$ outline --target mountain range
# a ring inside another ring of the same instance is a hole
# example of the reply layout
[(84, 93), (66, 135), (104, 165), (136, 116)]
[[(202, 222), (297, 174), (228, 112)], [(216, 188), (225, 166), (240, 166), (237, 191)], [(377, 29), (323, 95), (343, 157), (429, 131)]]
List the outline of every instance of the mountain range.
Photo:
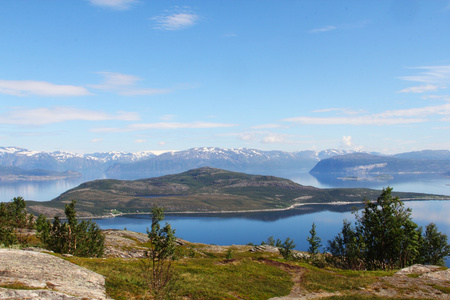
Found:
[(267, 175), (278, 175), (289, 171), (301, 173), (309, 172), (317, 177), (326, 175), (351, 179), (364, 179), (393, 174), (408, 174), (435, 173), (444, 174), (450, 172), (450, 150), (426, 150), (389, 155), (334, 149), (319, 151), (308, 150), (295, 152), (275, 151), (264, 151), (255, 149), (241, 148), (228, 149), (213, 147), (201, 147), (178, 151), (170, 151), (157, 155), (150, 151), (146, 151), (133, 153), (116, 151), (87, 154), (80, 154), (59, 151), (51, 152), (39, 152), (16, 147), (0, 147), (0, 167), (14, 167), (26, 170), (43, 170), (59, 172), (75, 171), (84, 175), (91, 176), (114, 178), (145, 178), (177, 173), (205, 166), (233, 171)]
[(204, 166), (227, 169), (233, 171), (260, 171), (272, 169), (283, 170), (291, 170), (308, 172), (319, 160), (337, 155), (352, 153), (353, 151), (334, 149), (319, 151), (301, 151), (297, 152), (267, 151), (243, 148), (229, 149), (210, 147), (193, 148), (188, 150), (167, 152), (157, 155), (150, 151), (132, 153), (115, 151), (89, 154), (80, 154), (59, 151), (51, 152), (39, 152), (16, 147), (0, 147), (0, 166), (9, 167), (16, 167), (26, 170), (37, 169), (64, 172), (69, 170), (79, 172), (83, 174), (106, 174), (111, 178), (123, 177), (123, 175), (138, 174), (142, 177), (149, 177), (180, 172)]

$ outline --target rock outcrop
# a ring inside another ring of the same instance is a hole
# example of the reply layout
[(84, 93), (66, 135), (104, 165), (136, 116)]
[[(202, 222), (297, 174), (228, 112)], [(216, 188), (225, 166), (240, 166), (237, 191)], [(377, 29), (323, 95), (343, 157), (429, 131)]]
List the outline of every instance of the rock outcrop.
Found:
[[(101, 275), (57, 257), (46, 253), (12, 249), (0, 249), (0, 285), (5, 286), (11, 285), (16, 289), (0, 288), (0, 299), (109, 299), (106, 294), (105, 289), (105, 278)], [(28, 289), (20, 289), (21, 285)]]

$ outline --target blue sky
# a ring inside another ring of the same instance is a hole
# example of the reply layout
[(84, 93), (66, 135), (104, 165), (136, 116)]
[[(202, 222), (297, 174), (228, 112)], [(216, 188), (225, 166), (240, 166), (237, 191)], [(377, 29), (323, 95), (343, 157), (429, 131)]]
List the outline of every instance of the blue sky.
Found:
[(450, 149), (450, 1), (386, 1), (377, 1), (211, 0), (207, 1), (81, 0), (10, 1), (2, 0), (0, 6), (0, 146), (15, 146), (42, 151), (62, 150), (83, 153), (110, 151), (180, 150), (206, 146), (294, 151), (336, 148), (395, 153), (427, 149)]

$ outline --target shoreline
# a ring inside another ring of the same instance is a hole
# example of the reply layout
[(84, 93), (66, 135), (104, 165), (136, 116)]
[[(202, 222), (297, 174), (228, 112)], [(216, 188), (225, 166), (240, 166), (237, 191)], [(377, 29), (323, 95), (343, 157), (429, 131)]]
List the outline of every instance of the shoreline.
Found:
[[(364, 204), (364, 201), (348, 202), (342, 202), (320, 203), (315, 202), (311, 203), (297, 203), (285, 208), (263, 209), (246, 210), (232, 211), (186, 211), (174, 212), (166, 211), (164, 215), (178, 215), (211, 214), (211, 215), (218, 214), (241, 214), (248, 213), (271, 212), (275, 212), (286, 211), (294, 209), (297, 207), (306, 206), (322, 205), (327, 206), (339, 206), (343, 205), (360, 204)], [(104, 216), (100, 216), (91, 218), (92, 219), (98, 219), (111, 218), (129, 215), (143, 215), (152, 213), (150, 212), (135, 212), (133, 213), (127, 213), (113, 214)], [(400, 198), (400, 200), (404, 202), (413, 201), (450, 201), (450, 198), (431, 199), (429, 197), (425, 198)], [(89, 217), (81, 217), (84, 219), (89, 219)], [(376, 201), (370, 201), (373, 203)]]

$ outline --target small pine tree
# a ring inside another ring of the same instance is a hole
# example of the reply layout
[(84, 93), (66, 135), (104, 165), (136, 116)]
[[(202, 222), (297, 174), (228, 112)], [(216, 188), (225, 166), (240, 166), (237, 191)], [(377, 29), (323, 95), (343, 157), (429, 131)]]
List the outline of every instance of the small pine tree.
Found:
[(294, 244), (294, 240), (292, 240), (288, 237), (285, 241), (278, 249), (280, 253), (283, 257), (284, 259), (288, 259), (292, 258), (292, 250), (297, 246)]
[(316, 230), (316, 226), (314, 222), (313, 221), (312, 228), (310, 231), (310, 235), (307, 239), (307, 242), (308, 240), (310, 247), (309, 245), (308, 251), (310, 254), (315, 255), (319, 253), (320, 246), (321, 247), (322, 247), (321, 243), (321, 239), (317, 236)]
[(170, 224), (166, 223), (164, 227), (161, 228), (160, 222), (164, 219), (164, 208), (155, 206), (153, 206), (151, 215), (152, 219), (151, 230), (147, 229), (148, 236), (150, 241), (150, 246), (146, 254), (147, 259), (142, 261), (142, 268), (144, 277), (155, 299), (163, 299), (169, 295), (176, 279), (176, 275), (172, 266), (172, 263), (175, 258), (176, 243), (175, 230), (171, 228)]

